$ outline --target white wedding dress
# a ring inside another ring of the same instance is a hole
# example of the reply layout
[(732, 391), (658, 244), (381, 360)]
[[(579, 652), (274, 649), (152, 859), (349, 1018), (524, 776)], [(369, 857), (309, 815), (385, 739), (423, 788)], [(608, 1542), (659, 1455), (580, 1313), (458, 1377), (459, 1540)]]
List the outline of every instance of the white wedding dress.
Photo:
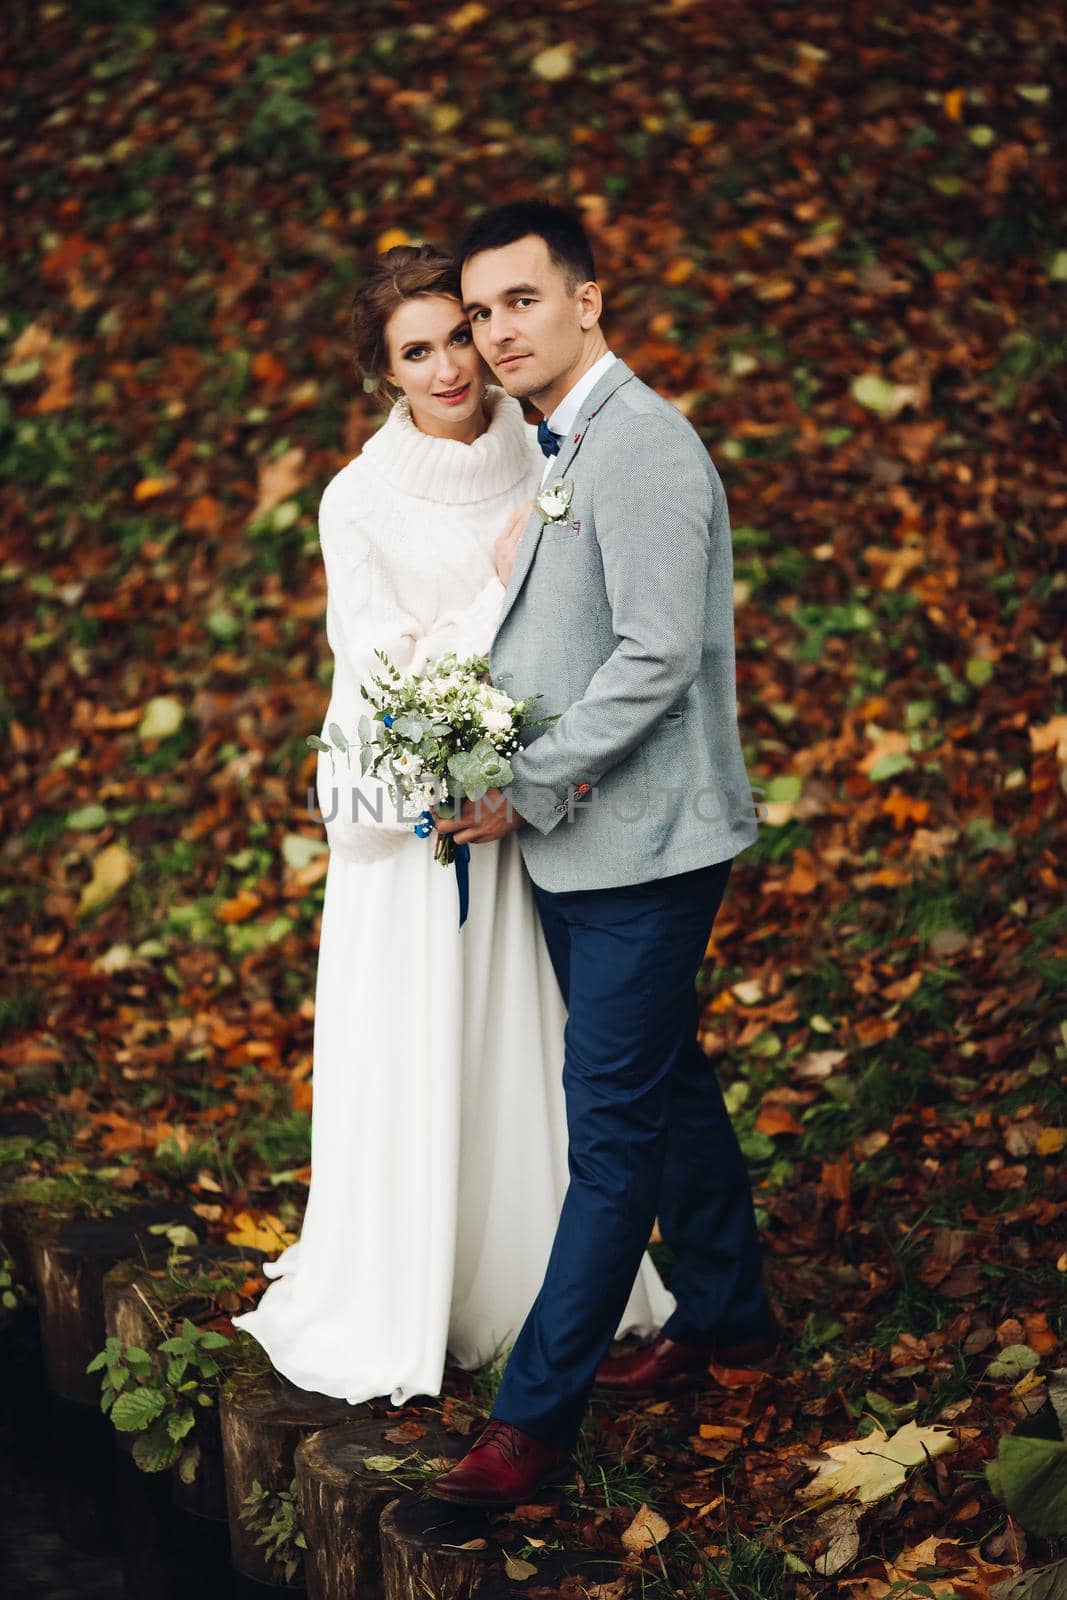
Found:
[[(272, 1281), (253, 1310), (232, 1319), (263, 1346), (277, 1370), (299, 1387), (358, 1403), (388, 1394), (393, 1404), (440, 1392), (446, 1353), (462, 1368), (476, 1367), (513, 1341), (540, 1287), (568, 1180), (566, 1117), (561, 1075), (566, 1014), (515, 835), (471, 846), (469, 914), (460, 930), (455, 872), (433, 860), (433, 837), (420, 839), (385, 796), (378, 822), (373, 797), (382, 787), (319, 754), (318, 793), (330, 846), (316, 979), (310, 1190), (300, 1238), (263, 1268)], [(350, 736), (366, 704), (358, 686), (380, 668), (372, 652), (382, 647), (402, 671), (415, 671), (446, 648), (467, 655), (487, 652), (505, 592), (494, 569), (493, 544), (513, 509), (536, 492), (544, 459), (515, 399), (489, 388), (490, 427), (472, 446), (420, 433), (404, 401), (323, 492), (319, 526), (327, 579), (327, 633), (335, 658), (333, 689), (321, 736), (334, 721)], [(646, 1253), (616, 1334), (655, 1331), (676, 1306)], [(353, 823), (347, 783), (367, 797)]]

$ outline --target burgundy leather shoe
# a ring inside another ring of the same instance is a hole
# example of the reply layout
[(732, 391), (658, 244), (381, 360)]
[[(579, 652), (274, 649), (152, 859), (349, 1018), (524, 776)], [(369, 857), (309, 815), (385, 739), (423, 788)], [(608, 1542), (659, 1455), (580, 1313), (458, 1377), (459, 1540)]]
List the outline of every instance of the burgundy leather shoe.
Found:
[(530, 1500), (537, 1487), (554, 1474), (568, 1459), (568, 1452), (551, 1446), (503, 1420), (491, 1418), (471, 1450), (453, 1467), (435, 1480), (429, 1491), (432, 1496), (457, 1504), (489, 1508), (519, 1504)]
[(738, 1343), (699, 1347), (674, 1342), (661, 1333), (639, 1349), (623, 1357), (603, 1359), (594, 1380), (594, 1391), (623, 1398), (669, 1393), (708, 1379), (710, 1362), (726, 1367), (769, 1369), (776, 1357), (780, 1341), (780, 1329), (770, 1336)]
[(624, 1398), (672, 1392), (708, 1377), (711, 1350), (674, 1342), (661, 1333), (630, 1354), (614, 1358), (606, 1357), (598, 1366), (593, 1387), (596, 1392), (615, 1395)]

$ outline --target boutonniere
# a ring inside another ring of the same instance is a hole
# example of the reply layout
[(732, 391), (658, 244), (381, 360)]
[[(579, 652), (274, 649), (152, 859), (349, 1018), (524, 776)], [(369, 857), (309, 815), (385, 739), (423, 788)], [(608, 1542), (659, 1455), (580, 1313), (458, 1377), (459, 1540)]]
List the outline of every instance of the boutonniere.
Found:
[(535, 498), (534, 504), (545, 523), (561, 523), (567, 520), (567, 516), (573, 495), (574, 484), (571, 478), (556, 481), (540, 491)]

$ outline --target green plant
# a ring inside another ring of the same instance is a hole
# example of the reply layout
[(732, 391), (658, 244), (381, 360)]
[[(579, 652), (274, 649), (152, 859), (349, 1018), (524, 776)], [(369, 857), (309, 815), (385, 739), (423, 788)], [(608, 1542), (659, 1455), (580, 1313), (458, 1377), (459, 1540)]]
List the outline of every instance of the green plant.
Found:
[(986, 1465), (986, 1475), (990, 1488), (1024, 1530), (1041, 1536), (1058, 1537), (1067, 1534), (1067, 1367), (1047, 1374), (1048, 1400), (1035, 1416), (999, 1439), (997, 1457)]
[(653, 1547), (661, 1570), (656, 1574), (641, 1572), (640, 1597), (685, 1595), (687, 1600), (780, 1600), (790, 1593), (787, 1575), (792, 1571), (807, 1570), (802, 1562), (758, 1538), (750, 1538), (740, 1533), (725, 1516), (721, 1536), (725, 1549), (721, 1556), (710, 1556), (685, 1530), (679, 1530), (671, 1537), (680, 1540), (685, 1549), (676, 1547), (665, 1556), (658, 1543)]
[(268, 1547), (268, 1559), (282, 1568), (286, 1583), (291, 1582), (302, 1564), (301, 1550), (307, 1550), (307, 1542), (300, 1525), (296, 1497), (296, 1481), (294, 1477), (287, 1490), (269, 1491), (254, 1479), (251, 1491), (244, 1497), (239, 1515), (247, 1527), (259, 1533), (255, 1543)]
[(486, 1413), (490, 1412), (502, 1379), (510, 1352), (510, 1344), (502, 1340), (494, 1348), (492, 1353), (485, 1363), (470, 1372), (470, 1399), (473, 1404)]
[(135, 1345), (124, 1346), (117, 1337), (108, 1337), (104, 1348), (87, 1365), (86, 1372), (101, 1371), (101, 1407), (118, 1431), (139, 1434), (133, 1445), (133, 1459), (144, 1472), (160, 1471), (176, 1464), (183, 1483), (195, 1479), (200, 1453), (198, 1443), (186, 1441), (196, 1422), (196, 1409), (215, 1406), (214, 1382), (223, 1370), (210, 1352), (230, 1347), (232, 1341), (214, 1330), (200, 1329), (185, 1317), (180, 1334), (162, 1339), (151, 1353)]
[(21, 1307), (32, 1303), (32, 1297), (27, 1287), (15, 1277), (15, 1265), (11, 1257), (5, 1256), (0, 1261), (0, 1307), (9, 1312), (13, 1312)]
[(638, 1508), (644, 1503), (654, 1510), (658, 1503), (656, 1484), (646, 1460), (637, 1453), (646, 1430), (641, 1424), (615, 1452), (609, 1453), (602, 1448), (599, 1429), (586, 1425), (578, 1435), (573, 1456), (575, 1467), (574, 1479), (565, 1486), (564, 1495), (575, 1513), (619, 1506)]

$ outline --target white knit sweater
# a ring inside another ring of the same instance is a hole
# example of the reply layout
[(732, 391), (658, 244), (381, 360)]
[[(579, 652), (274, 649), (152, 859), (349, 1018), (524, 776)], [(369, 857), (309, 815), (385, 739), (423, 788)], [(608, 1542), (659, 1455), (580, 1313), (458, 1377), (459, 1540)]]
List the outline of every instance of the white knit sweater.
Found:
[[(505, 592), (495, 570), (493, 546), (515, 508), (536, 493), (544, 463), (534, 429), (525, 423), (519, 403), (491, 385), (486, 400), (490, 426), (472, 445), (427, 435), (414, 426), (407, 401), (399, 400), (380, 429), (326, 485), (319, 507), (319, 533), (327, 580), (326, 632), (335, 660), (332, 690), (320, 737), (328, 741), (328, 724), (338, 722), (347, 739), (355, 739), (360, 714), (372, 714), (358, 687), (382, 669), (373, 652), (381, 648), (403, 673), (419, 673), (430, 658), (454, 648), (461, 656), (488, 652)], [(379, 860), (410, 841), (424, 849), (409, 820), (400, 821), (383, 782), (360, 775), (357, 753), (348, 767), (343, 756), (318, 754), (318, 801), (331, 851), (353, 861)], [(363, 798), (353, 807), (355, 788)]]

